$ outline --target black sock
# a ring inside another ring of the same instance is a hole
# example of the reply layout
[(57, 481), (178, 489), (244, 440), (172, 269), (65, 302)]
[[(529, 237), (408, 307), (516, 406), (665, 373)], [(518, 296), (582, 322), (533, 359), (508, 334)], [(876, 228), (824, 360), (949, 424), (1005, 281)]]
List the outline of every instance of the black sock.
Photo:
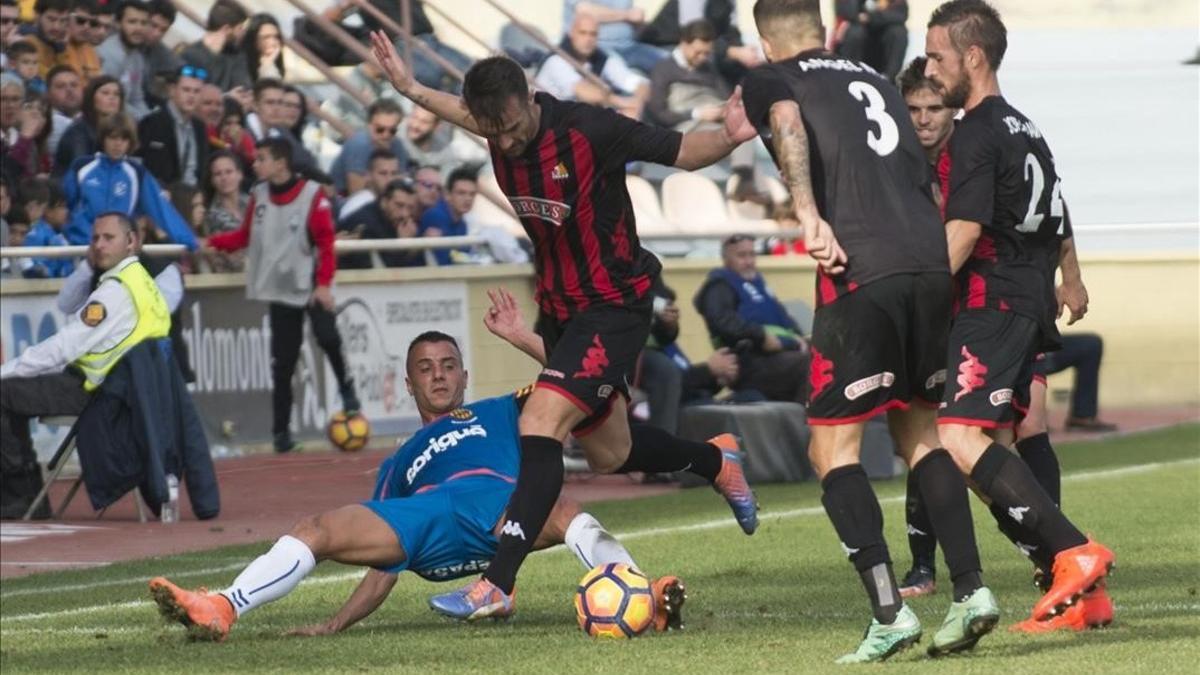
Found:
[(511, 594), (515, 585), (517, 571), (532, 548), (552, 510), (562, 488), (564, 473), (562, 456), (563, 446), (558, 439), (540, 436), (521, 436), (521, 450), (520, 469), (516, 485), (510, 499), (495, 555), (483, 576), (506, 593)]
[(972, 593), (982, 585), (980, 575), (981, 567), (974, 530), (966, 484), (961, 472), (948, 452), (939, 448), (926, 455), (913, 469), (936, 536), (941, 545), (954, 587), (955, 598), (960, 599)]
[(990, 511), (997, 523), (998, 529), (1013, 543), (1022, 554), (1030, 558), (1034, 565), (1046, 573), (1051, 573), (1053, 562), (1053, 554), (1045, 544), (1038, 537), (1036, 533), (1024, 525), (1015, 521), (1009, 514), (1007, 510), (994, 503), (989, 506)]
[(1048, 433), (1043, 433), (1017, 441), (1015, 445), (1018, 452), (1023, 461), (1027, 464), (1037, 480), (1056, 505), (1061, 506), (1061, 476), (1059, 463), (1050, 441)]
[(894, 621), (902, 603), (894, 576), (886, 543), (883, 537), (883, 516), (875, 494), (861, 465), (854, 464), (833, 469), (822, 480), (822, 503), (849, 558), (858, 572), (870, 599), (874, 616), (880, 623), (889, 624)]
[(1040, 541), (1045, 543), (1051, 556), (1069, 548), (1085, 544), (1088, 540), (1061, 512), (1038, 482), (1027, 465), (999, 444), (992, 443), (978, 460), (971, 473), (971, 477), (985, 495), (998, 507), (1004, 510), (1013, 520), (1032, 531)]
[(914, 567), (924, 567), (932, 573), (935, 569), (935, 553), (937, 542), (925, 503), (921, 496), (916, 471), (910, 470), (907, 476), (907, 485), (905, 509), (907, 535)]
[(642, 472), (649, 473), (661, 473), (687, 470), (711, 482), (715, 481), (722, 465), (722, 457), (720, 449), (708, 443), (683, 439), (660, 428), (642, 424), (630, 425), (631, 439), (630, 455), (616, 473)]

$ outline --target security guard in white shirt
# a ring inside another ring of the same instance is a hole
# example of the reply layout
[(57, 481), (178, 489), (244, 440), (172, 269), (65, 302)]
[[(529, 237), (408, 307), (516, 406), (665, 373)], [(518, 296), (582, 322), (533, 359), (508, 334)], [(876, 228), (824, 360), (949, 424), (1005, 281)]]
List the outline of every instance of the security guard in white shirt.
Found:
[(81, 309), (52, 337), (26, 349), (22, 354), (0, 366), (0, 486), (0, 518), (21, 517), (43, 485), (29, 430), (29, 419), (36, 416), (81, 414), (92, 394), (125, 353), (144, 340), (167, 337), (171, 325), (167, 302), (151, 277), (137, 259), (138, 235), (133, 223), (123, 213), (107, 213), (96, 218), (88, 255), (92, 268), (103, 271), (100, 282)]

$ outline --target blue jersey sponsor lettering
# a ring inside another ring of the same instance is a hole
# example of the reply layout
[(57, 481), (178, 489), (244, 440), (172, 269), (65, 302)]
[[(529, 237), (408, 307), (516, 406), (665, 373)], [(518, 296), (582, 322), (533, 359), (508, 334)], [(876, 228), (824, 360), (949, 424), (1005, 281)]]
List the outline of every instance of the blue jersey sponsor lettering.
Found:
[(468, 404), (425, 426), (399, 447), (395, 453), (381, 464), (373, 499), (377, 500), (411, 496), (424, 488), (438, 485), (453, 477), (468, 475), (493, 475), (515, 481), (519, 468), (519, 450), (517, 426), (518, 411), (515, 394), (510, 394)]

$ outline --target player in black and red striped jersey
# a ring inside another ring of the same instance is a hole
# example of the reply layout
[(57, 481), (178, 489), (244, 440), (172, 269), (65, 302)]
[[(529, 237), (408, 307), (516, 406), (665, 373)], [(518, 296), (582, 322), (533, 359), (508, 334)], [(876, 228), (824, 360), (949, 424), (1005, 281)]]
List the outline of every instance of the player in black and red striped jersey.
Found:
[(656, 257), (641, 248), (624, 172), (627, 162), (650, 161), (692, 170), (713, 163), (753, 136), (736, 91), (726, 105), (722, 129), (681, 133), (647, 126), (610, 110), (530, 92), (521, 66), (504, 57), (486, 58), (474, 64), (465, 76), (462, 98), (417, 84), (386, 35), (372, 34), (374, 54), (396, 90), (442, 118), (487, 139), (497, 178), (534, 245), (538, 337), (517, 346), (544, 365), (535, 390), (520, 414), (521, 466), (495, 556), (482, 578), (463, 588), (431, 599), (432, 607), (443, 614), (470, 620), (512, 615), (516, 574), (558, 497), (563, 480), (562, 447), (569, 432), (580, 440), (592, 469), (604, 473), (638, 471), (658, 473), (688, 469), (709, 481), (726, 498), (743, 530), (750, 535), (757, 526), (757, 504), (745, 479), (735, 441), (726, 435), (705, 443), (684, 440), (649, 426), (631, 430), (627, 420), (628, 379), (648, 336), (652, 312), (650, 289), (661, 269)]
[(750, 72), (742, 83), (748, 119), (757, 127), (786, 179), (809, 252), (818, 262), (818, 307), (814, 317), (808, 420), (813, 429), (808, 455), (823, 484), (822, 502), (870, 598), (874, 618), (858, 649), (838, 660), (845, 663), (883, 660), (918, 641), (923, 631), (915, 613), (902, 602), (892, 570), (879, 504), (858, 457), (866, 420), (886, 411), (899, 453), (913, 469), (944, 548), (956, 591), (948, 616), (933, 639), (933, 654), (968, 650), (999, 621), (999, 609), (982, 580), (965, 481), (948, 453), (939, 447), (935, 417), (945, 365), (945, 343), (950, 320), (952, 289), (944, 230), (933, 197), (933, 181), (903, 100), (890, 82), (865, 65), (826, 52), (818, 0), (758, 0), (753, 12), (770, 64)]
[[(933, 12), (926, 39), (927, 75), (941, 89), (946, 105), (966, 111), (950, 139), (950, 180), (945, 212), (951, 267), (959, 277), (958, 311), (950, 333), (947, 383), (938, 421), (941, 441), (991, 504), (1007, 512), (1052, 559), (1053, 583), (1018, 629), (1043, 632), (1068, 612), (1088, 606), (1087, 596), (1100, 594), (1114, 557), (1110, 549), (1088, 539), (1066, 518), (1026, 464), (1007, 451), (1014, 419), (1014, 401), (1027, 395), (1037, 352), (1058, 349), (1059, 336), (1055, 323), (1061, 299), (1077, 315), (1086, 309), (1086, 295), (1073, 254), (1073, 241), (1052, 154), (1039, 128), (1001, 96), (996, 72), (1007, 48), (1006, 28), (995, 9), (982, 0), (950, 0)], [(1063, 287), (1055, 288), (1055, 270), (1063, 263)]]

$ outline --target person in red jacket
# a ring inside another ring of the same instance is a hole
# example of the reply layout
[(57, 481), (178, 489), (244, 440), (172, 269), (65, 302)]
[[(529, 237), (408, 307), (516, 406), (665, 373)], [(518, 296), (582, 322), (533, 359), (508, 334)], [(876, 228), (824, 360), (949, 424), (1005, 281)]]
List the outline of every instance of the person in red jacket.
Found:
[[(259, 181), (253, 188), (241, 228), (209, 237), (205, 247), (226, 252), (247, 249), (247, 298), (269, 303), (273, 389), (273, 427), (275, 451), (288, 452), (296, 447), (289, 430), (292, 401), (291, 381), (303, 339), (303, 320), (307, 312), (317, 341), (328, 358), (337, 379), (344, 409), (350, 415), (360, 408), (353, 381), (348, 376), (335, 316), (335, 302), (330, 289), (336, 268), (332, 206), (318, 184), (294, 173), (291, 145), (282, 138), (268, 138), (258, 142), (254, 168)], [(294, 223), (305, 223), (305, 228), (293, 227)]]

